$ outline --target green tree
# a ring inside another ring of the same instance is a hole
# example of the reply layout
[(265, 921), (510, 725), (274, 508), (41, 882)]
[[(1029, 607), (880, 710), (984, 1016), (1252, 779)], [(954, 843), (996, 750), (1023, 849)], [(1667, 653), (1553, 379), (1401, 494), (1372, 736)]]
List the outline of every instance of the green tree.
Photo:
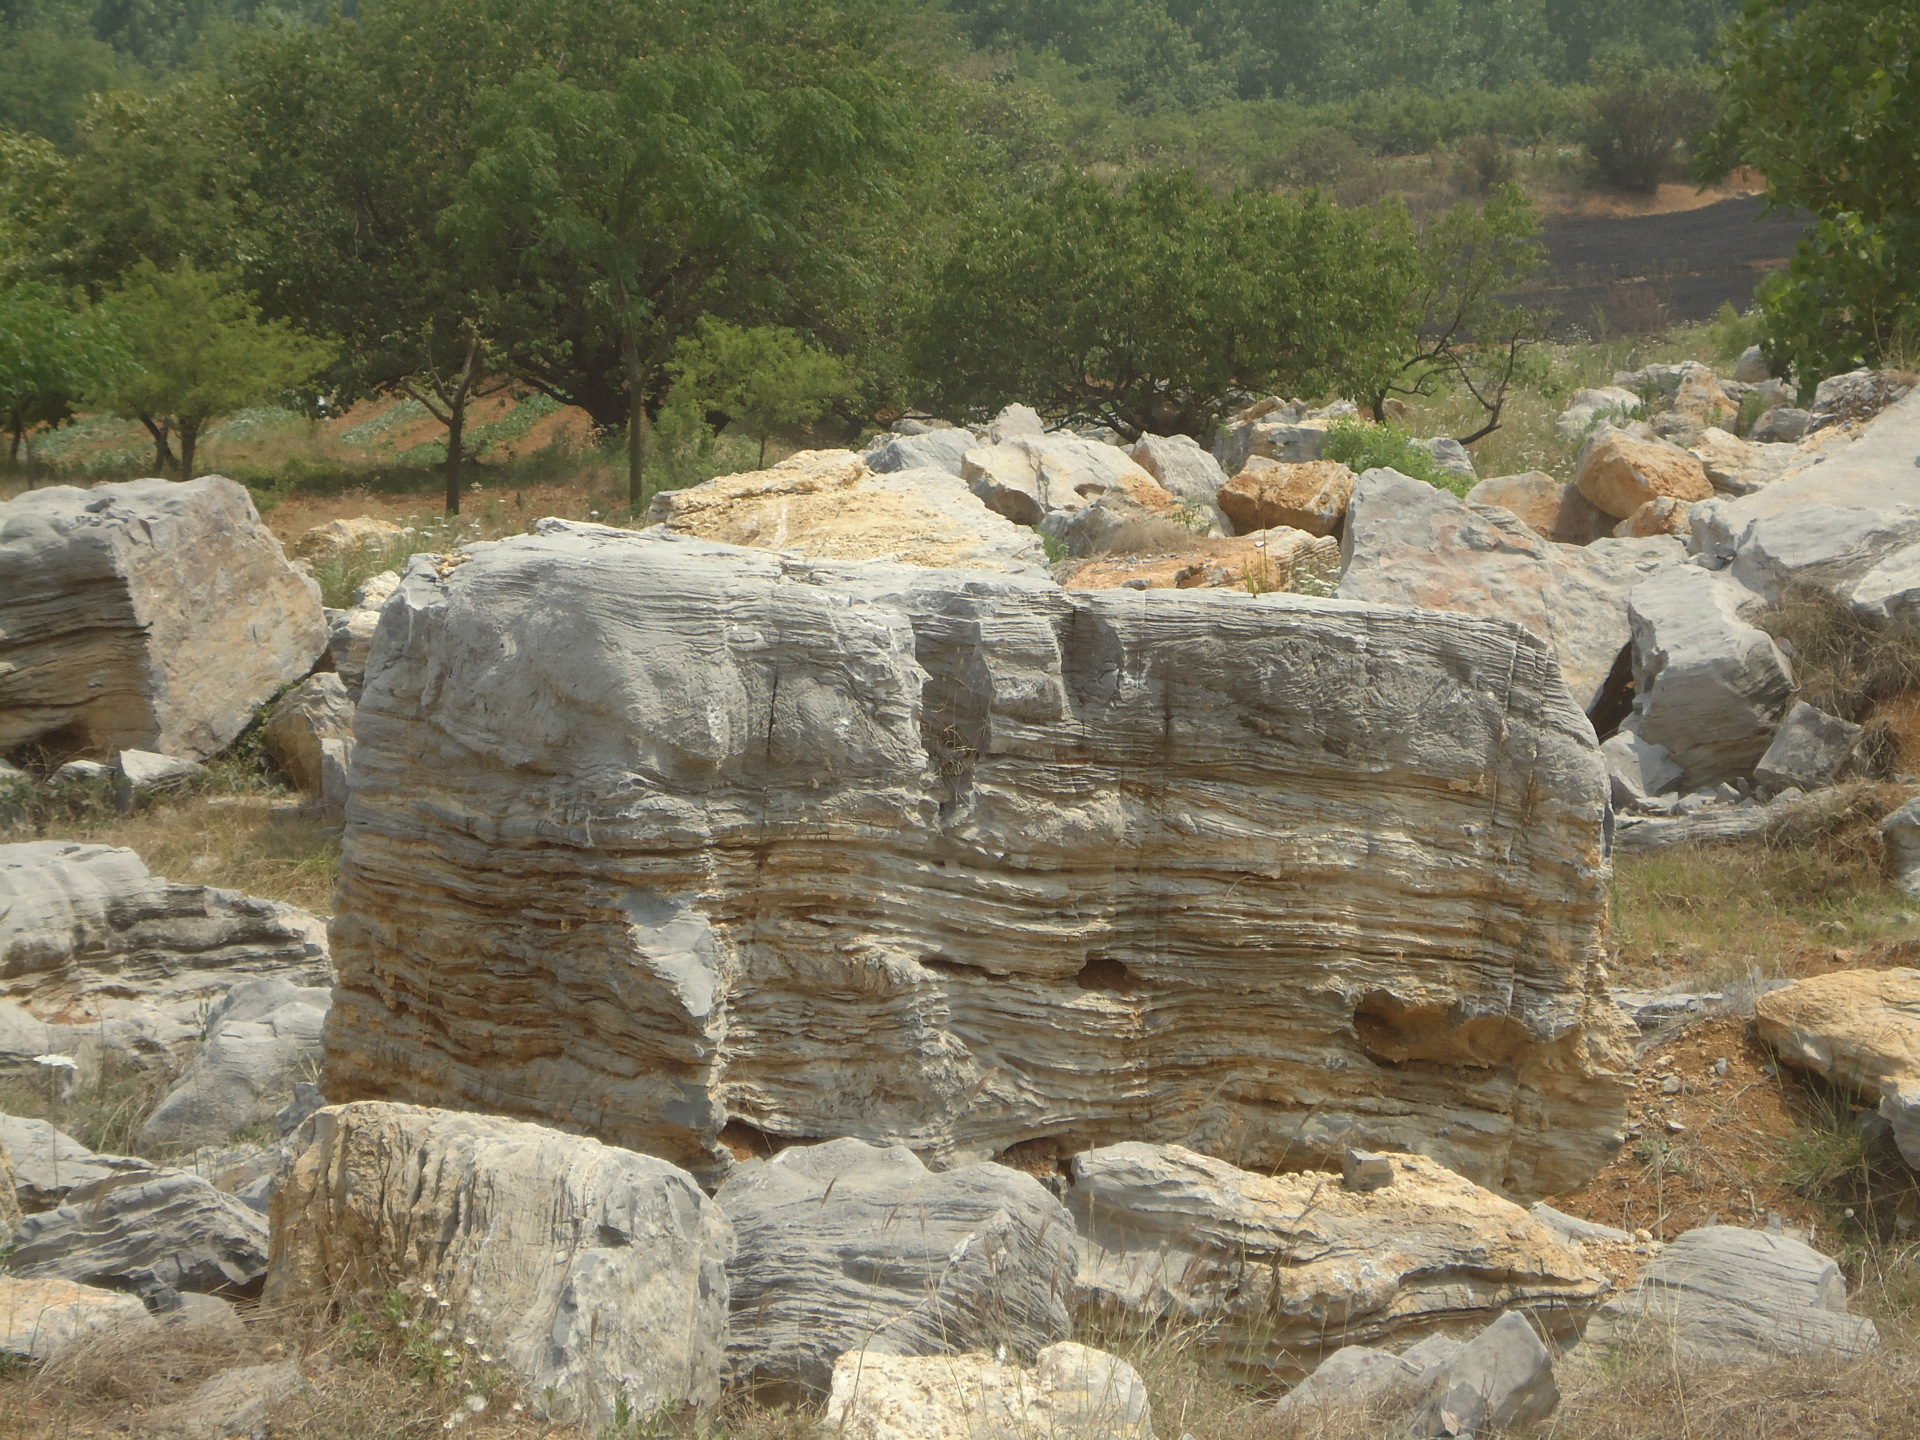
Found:
[(61, 204), (69, 163), (49, 141), (0, 128), (0, 286), (45, 268), (44, 231)]
[(1791, 367), (1805, 389), (1829, 374), (1910, 354), (1920, 335), (1920, 119), (1920, 11), (1908, 0), (1751, 0), (1725, 38), (1724, 111), (1703, 159), (1703, 178), (1713, 178), (1742, 163), (1765, 174), (1770, 205), (1809, 209), (1817, 220), (1785, 274), (1769, 276), (1758, 291), (1767, 331), (1765, 348), (1777, 374)]
[(1071, 174), (1028, 203), (1002, 206), (967, 227), (913, 324), (909, 352), (927, 402), (947, 412), (986, 412), (1010, 400), (1025, 400), (1053, 417), (1096, 417), (1128, 437), (1147, 431), (1205, 435), (1234, 392), (1374, 393), (1398, 371), (1411, 346), (1414, 315), (1405, 308), (1420, 267), (1404, 212), (1342, 209), (1312, 194), (1300, 199), (1243, 192), (1219, 198), (1188, 173), (1136, 176), (1125, 191)]
[(1699, 137), (1715, 119), (1716, 105), (1712, 84), (1704, 70), (1672, 68), (1655, 63), (1644, 51), (1632, 50), (1613, 55), (1593, 66), (1595, 83), (1586, 130), (1586, 146), (1603, 180), (1624, 189), (1652, 192), (1668, 175), (1680, 172), (1685, 144)]
[(33, 439), (38, 428), (56, 426), (71, 418), (78, 398), (113, 375), (128, 357), (115, 329), (90, 309), (40, 282), (19, 279), (0, 291), (0, 412), (10, 439), (9, 461), (17, 465), (24, 442), (28, 487), (35, 479)]
[(263, 321), (231, 272), (201, 271), (188, 262), (164, 271), (144, 260), (107, 296), (106, 307), (127, 344), (130, 364), (98, 389), (93, 398), (117, 413), (140, 420), (155, 440), (157, 467), (168, 462), (170, 435), (179, 437), (181, 480), (192, 479), (198, 437), (211, 420), (283, 395), (314, 375), (332, 360), (334, 347), (295, 330), (284, 321)]
[(841, 359), (807, 344), (798, 332), (777, 326), (742, 327), (702, 316), (696, 334), (682, 339), (668, 368), (673, 380), (666, 407), (689, 414), (722, 416), (723, 423), (736, 423), (759, 443), (759, 464), (764, 466), (768, 438), (774, 430), (817, 419), (850, 389), (850, 377)]
[(1502, 297), (1520, 290), (1545, 264), (1545, 250), (1538, 242), (1539, 222), (1524, 188), (1508, 183), (1495, 188), (1484, 205), (1463, 203), (1428, 219), (1417, 233), (1418, 263), (1406, 305), (1418, 322), (1399, 366), (1367, 394), (1377, 422), (1385, 419), (1384, 402), (1389, 395), (1427, 396), (1446, 383), (1464, 388), (1482, 407), (1486, 422), (1460, 440), (1469, 444), (1498, 429), (1509, 390), (1520, 375), (1530, 350), (1547, 337), (1546, 318), (1538, 309), (1509, 304)]

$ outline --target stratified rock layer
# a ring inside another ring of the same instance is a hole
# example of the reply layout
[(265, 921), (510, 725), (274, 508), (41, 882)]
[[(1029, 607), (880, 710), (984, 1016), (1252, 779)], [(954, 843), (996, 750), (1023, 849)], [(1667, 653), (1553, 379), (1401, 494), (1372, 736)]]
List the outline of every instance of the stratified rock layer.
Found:
[(223, 749), (282, 685), (305, 675), (328, 642), (317, 585), (290, 565), (242, 486), (214, 475), (188, 483), (142, 480), (84, 490), (66, 485), (28, 493), (0, 506), (0, 752), (37, 739), (56, 749), (109, 753), (128, 748), (202, 759)]
[(944, 1165), (1037, 1140), (1071, 1151), (1141, 1136), (1221, 1149), (1260, 1167), (1328, 1160), (1348, 1144), (1423, 1151), (1467, 1176), (1520, 1195), (1571, 1190), (1616, 1150), (1624, 1114), (1619, 1022), (1598, 969), (1607, 773), (1547, 647), (1515, 625), (1451, 614), (1239, 593), (1070, 592), (1025, 577), (806, 562), (766, 552), (546, 523), (540, 535), (475, 546), (453, 567), (416, 560), (386, 613), (368, 666), (333, 939), (341, 980), (327, 1028), (329, 1098), (391, 1097), (540, 1117), (713, 1173), (730, 1164), (723, 1141), (761, 1133), (903, 1144)]

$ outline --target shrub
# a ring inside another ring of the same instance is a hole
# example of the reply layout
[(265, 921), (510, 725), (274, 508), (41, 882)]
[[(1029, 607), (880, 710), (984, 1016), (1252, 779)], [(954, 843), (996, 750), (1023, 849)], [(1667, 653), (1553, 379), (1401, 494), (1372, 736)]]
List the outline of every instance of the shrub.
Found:
[(1717, 358), (1724, 360), (1736, 360), (1746, 349), (1761, 342), (1764, 337), (1764, 319), (1757, 309), (1741, 316), (1730, 302), (1723, 301), (1717, 316), (1708, 326), (1708, 337)]
[(1626, 52), (1594, 67), (1596, 86), (1590, 104), (1586, 135), (1588, 149), (1602, 178), (1612, 186), (1649, 192), (1683, 165), (1682, 145), (1701, 133), (1715, 119), (1714, 91), (1705, 71), (1658, 68), (1641, 52)]
[(1473, 482), (1441, 470), (1431, 453), (1405, 430), (1393, 424), (1378, 425), (1343, 417), (1329, 426), (1322, 452), (1325, 458), (1343, 463), (1358, 474), (1374, 468), (1387, 468), (1457, 494), (1464, 494)]

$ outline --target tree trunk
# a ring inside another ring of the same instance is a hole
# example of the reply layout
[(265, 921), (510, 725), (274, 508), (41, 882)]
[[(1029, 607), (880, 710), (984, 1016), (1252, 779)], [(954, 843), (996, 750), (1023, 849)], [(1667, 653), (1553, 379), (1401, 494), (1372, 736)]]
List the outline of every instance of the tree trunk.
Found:
[(183, 423), (180, 428), (179, 436), (181, 444), (180, 460), (181, 482), (192, 480), (197, 437), (198, 426), (189, 426)]
[(644, 383), (636, 329), (631, 314), (628, 294), (623, 281), (616, 281), (616, 287), (622, 315), (622, 339), (629, 398), (628, 434), (629, 468), (629, 511), (634, 517), (638, 516), (644, 496), (644, 478), (646, 462), (646, 447), (644, 401)]
[(163, 477), (169, 467), (177, 467), (177, 462), (172, 453), (169, 441), (171, 426), (166, 420), (153, 417), (143, 413), (138, 417), (155, 442), (155, 472)]
[(448, 515), (460, 514), (462, 452), (466, 397), (465, 384), (457, 388), (449, 404), (446, 470), (446, 495), (445, 508)]
[(758, 462), (755, 468), (765, 470), (765, 458), (768, 440), (767, 436), (764, 432), (760, 438)]
[(26, 488), (31, 491), (35, 486), (35, 472), (33, 438), (31, 426), (25, 431), (26, 467)]

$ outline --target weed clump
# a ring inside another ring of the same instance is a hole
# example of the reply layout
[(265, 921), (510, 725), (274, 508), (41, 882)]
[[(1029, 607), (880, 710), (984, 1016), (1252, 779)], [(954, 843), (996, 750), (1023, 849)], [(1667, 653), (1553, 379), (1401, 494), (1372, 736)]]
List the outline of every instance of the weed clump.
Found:
[(1474, 482), (1471, 478), (1453, 475), (1441, 469), (1431, 452), (1408, 432), (1395, 424), (1375, 425), (1342, 416), (1328, 427), (1322, 453), (1326, 458), (1344, 463), (1357, 474), (1376, 468), (1387, 468), (1463, 497)]

